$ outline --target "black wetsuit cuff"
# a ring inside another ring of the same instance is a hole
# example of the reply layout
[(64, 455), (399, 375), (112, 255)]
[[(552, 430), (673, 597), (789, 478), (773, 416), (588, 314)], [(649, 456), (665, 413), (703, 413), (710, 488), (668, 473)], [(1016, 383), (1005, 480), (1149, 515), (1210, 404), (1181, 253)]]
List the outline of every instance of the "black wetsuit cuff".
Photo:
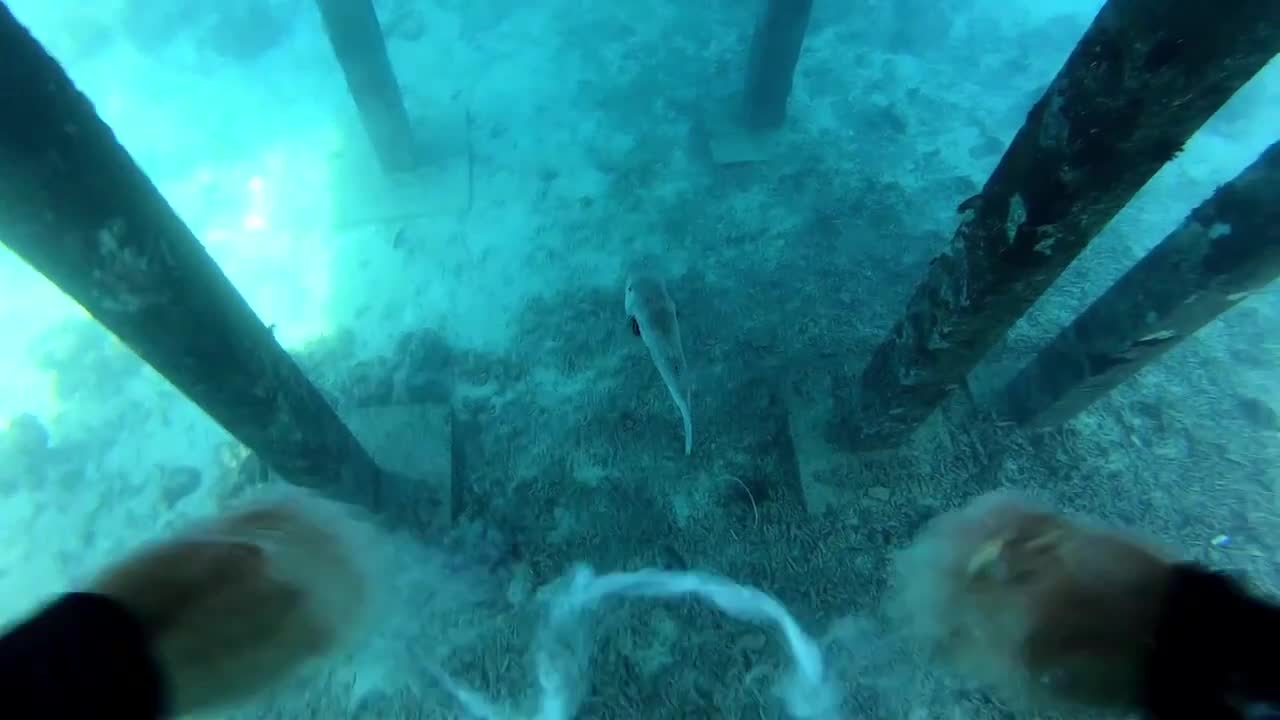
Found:
[(1173, 567), (1147, 658), (1144, 676), (1143, 699), (1151, 717), (1162, 719), (1233, 720), (1246, 717), (1242, 709), (1249, 703), (1272, 702), (1280, 698), (1280, 684), (1275, 681), (1276, 674), (1267, 657), (1280, 639), (1280, 607), (1254, 596), (1235, 579), (1192, 564), (1178, 564)]
[(91, 593), (70, 593), (61, 597), (0, 637), (0, 683), (4, 688), (5, 717), (75, 718), (108, 717), (149, 720), (165, 717), (168, 712), (166, 682), (143, 625), (127, 608), (109, 597)]

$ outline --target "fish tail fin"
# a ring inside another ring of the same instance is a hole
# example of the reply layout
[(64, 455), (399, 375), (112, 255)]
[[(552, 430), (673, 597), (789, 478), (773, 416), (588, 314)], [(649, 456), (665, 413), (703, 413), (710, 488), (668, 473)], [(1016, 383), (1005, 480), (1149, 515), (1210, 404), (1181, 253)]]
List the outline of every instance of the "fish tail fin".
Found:
[(682, 416), (685, 440), (685, 452), (686, 456), (691, 455), (693, 439), (693, 425), (690, 404), (690, 397), (686, 395)]

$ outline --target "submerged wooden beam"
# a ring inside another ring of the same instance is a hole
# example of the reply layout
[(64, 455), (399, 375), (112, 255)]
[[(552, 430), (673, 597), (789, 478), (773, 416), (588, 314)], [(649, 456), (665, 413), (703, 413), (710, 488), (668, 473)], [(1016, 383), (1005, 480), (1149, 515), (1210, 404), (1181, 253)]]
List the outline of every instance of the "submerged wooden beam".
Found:
[(767, 130), (779, 128), (783, 123), (797, 65), (811, 14), (813, 0), (767, 0), (766, 7), (755, 28), (751, 45), (744, 94), (743, 120), (747, 128), (754, 130)]
[(386, 490), (397, 481), (385, 476), (149, 180), (57, 63), (0, 3), (0, 93), (6, 111), (0, 113), (0, 240), (66, 293), (286, 480), (368, 508), (396, 522), (401, 503)]
[(349, 91), (356, 105), (363, 125), (384, 172), (406, 172), (417, 168), (419, 157), (401, 91), (388, 56), (384, 37), (371, 0), (316, 0), (331, 45), (344, 74)]
[(1280, 276), (1280, 143), (1275, 143), (1235, 179), (1222, 186), (1177, 228), (1082, 313), (1010, 382), (1002, 396), (1002, 414), (1024, 425), (1035, 427), (1065, 422), (1224, 312)]
[(868, 450), (896, 447), (940, 405), (991, 348), (1130, 199), (1234, 93), (1280, 51), (1280, 3), (1243, 0), (1208, 3), (1197, 0), (1108, 0), (1028, 117), (980, 194), (960, 205), (963, 215), (950, 251), (936, 258), (895, 326), (874, 353), (854, 390), (835, 394), (831, 440), (847, 449)]

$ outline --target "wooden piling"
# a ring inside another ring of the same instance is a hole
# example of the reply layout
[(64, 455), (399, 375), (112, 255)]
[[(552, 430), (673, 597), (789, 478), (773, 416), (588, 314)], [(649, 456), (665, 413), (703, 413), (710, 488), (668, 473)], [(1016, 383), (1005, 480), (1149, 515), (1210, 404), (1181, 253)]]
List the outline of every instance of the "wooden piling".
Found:
[(1280, 275), (1280, 141), (1269, 148), (1239, 176), (1224, 185), (1068, 326), (1011, 381), (1001, 396), (1002, 414), (1026, 426), (1039, 427), (1065, 422), (1214, 319)]
[(786, 109), (793, 84), (793, 80), (812, 10), (812, 0), (767, 0), (766, 7), (755, 28), (751, 45), (744, 94), (743, 120), (746, 127), (753, 130), (771, 130), (782, 126), (786, 116)]
[(1198, 0), (1108, 0), (1034, 108), (980, 194), (961, 204), (962, 218), (950, 251), (935, 259), (900, 319), (874, 352), (861, 377), (850, 392), (836, 393), (830, 440), (851, 451), (895, 448), (941, 404), (983, 357), (1144, 184), (1179, 151), (1196, 130), (1280, 50), (1280, 3), (1237, 0), (1207, 4)]
[(403, 484), (385, 475), (225, 276), (59, 65), (0, 3), (0, 95), (6, 109), (0, 115), (0, 240), (66, 293), (286, 480), (369, 509), (400, 525)]
[(409, 172), (419, 165), (419, 155), (400, 88), (390, 62), (380, 24), (370, 0), (316, 0), (330, 44), (343, 71), (349, 91), (355, 103), (363, 125), (384, 172)]

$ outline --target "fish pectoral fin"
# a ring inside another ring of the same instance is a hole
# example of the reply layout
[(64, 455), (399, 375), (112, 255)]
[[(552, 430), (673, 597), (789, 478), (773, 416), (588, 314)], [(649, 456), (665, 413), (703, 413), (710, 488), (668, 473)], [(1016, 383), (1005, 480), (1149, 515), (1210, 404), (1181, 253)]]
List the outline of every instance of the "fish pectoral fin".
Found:
[(633, 316), (629, 318), (629, 322), (631, 330), (634, 336), (641, 337), (641, 332), (639, 324), (637, 319)]

